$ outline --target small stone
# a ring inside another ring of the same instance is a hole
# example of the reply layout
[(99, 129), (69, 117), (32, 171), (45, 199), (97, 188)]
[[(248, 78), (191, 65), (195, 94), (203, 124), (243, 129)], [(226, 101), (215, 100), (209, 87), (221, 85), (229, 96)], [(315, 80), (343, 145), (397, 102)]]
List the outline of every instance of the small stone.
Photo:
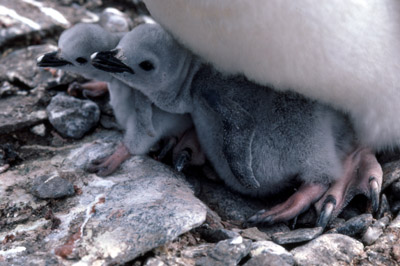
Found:
[(350, 237), (339, 234), (325, 234), (300, 247), (295, 248), (290, 252), (293, 254), (296, 265), (303, 265), (307, 266), (316, 265), (349, 265), (356, 256), (363, 254), (363, 244), (360, 242)]
[(217, 244), (213, 249), (208, 252), (208, 256), (201, 258), (196, 261), (196, 265), (237, 265), (240, 261), (243, 258), (250, 252), (251, 246), (251, 240), (243, 239), (240, 235), (239, 237), (232, 239), (222, 241)]
[(271, 237), (265, 233), (260, 231), (257, 227), (251, 227), (253, 228), (248, 228), (244, 230), (241, 232), (241, 236), (245, 238), (257, 241), (270, 240), (271, 240)]
[(127, 15), (118, 10), (114, 8), (107, 8), (101, 13), (99, 23), (102, 27), (111, 32), (126, 32), (130, 31), (133, 26), (133, 22), (132, 21)]
[(100, 116), (100, 111), (98, 106), (93, 102), (89, 100), (81, 100), (70, 96), (59, 94), (53, 97), (47, 108), (47, 112), (49, 117), (49, 121), (58, 132), (63, 136), (77, 139), (82, 138), (84, 134), (93, 128), (98, 123)]
[(396, 229), (400, 229), (400, 215), (396, 215), (398, 216), (390, 223), (389, 228)]
[(289, 244), (298, 243), (309, 241), (315, 238), (320, 235), (323, 231), (323, 227), (318, 227), (314, 228), (311, 228), (299, 229), (287, 232), (277, 233), (273, 234), (272, 236), (272, 240), (276, 243), (281, 245), (285, 244)]
[(400, 245), (394, 245), (392, 248), (392, 254), (393, 258), (397, 261), (395, 262), (400, 262)]
[(400, 179), (400, 160), (396, 160), (398, 161), (395, 161), (384, 164), (382, 168), (384, 177), (385, 177), (383, 181), (382, 188), (381, 190), (383, 191), (387, 188), (393, 183)]
[(44, 137), (46, 134), (46, 128), (44, 124), (40, 124), (31, 128), (31, 132), (39, 136)]
[(278, 223), (267, 227), (261, 226), (257, 228), (262, 232), (266, 233), (269, 236), (271, 236), (276, 233), (283, 232), (289, 232), (290, 230), (290, 229), (286, 224), (282, 223)]
[(32, 194), (39, 198), (44, 199), (58, 198), (75, 195), (75, 191), (72, 183), (56, 174), (51, 176), (39, 176), (34, 179), (31, 191), (32, 191)]
[[(264, 260), (266, 254), (270, 258), (276, 258), (274, 260), (281, 261), (285, 262), (284, 263), (283, 265), (292, 265), (294, 264), (294, 260), (292, 254), (286, 250), (286, 249), (279, 245), (278, 245), (271, 241), (258, 241), (253, 243), (252, 242), (252, 247), (250, 252), (250, 256), (253, 258), (262, 257), (262, 260)], [(276, 257), (280, 257), (280, 260), (277, 260)], [(268, 265), (266, 264), (258, 264), (261, 265)]]
[(370, 226), (364, 234), (362, 238), (362, 242), (367, 246), (372, 245), (383, 233), (383, 232), (382, 228)]
[(367, 229), (372, 223), (373, 222), (373, 218), (371, 214), (363, 214), (352, 218), (340, 226), (331, 231), (333, 232), (331, 233), (337, 233), (346, 235), (351, 236), (356, 236), (364, 233)]
[(283, 260), (283, 259), (278, 256), (271, 254), (262, 254), (258, 256), (253, 258), (252, 258), (245, 263), (244, 266), (258, 266), (262, 265), (275, 266), (289, 266), (294, 264), (289, 264)]

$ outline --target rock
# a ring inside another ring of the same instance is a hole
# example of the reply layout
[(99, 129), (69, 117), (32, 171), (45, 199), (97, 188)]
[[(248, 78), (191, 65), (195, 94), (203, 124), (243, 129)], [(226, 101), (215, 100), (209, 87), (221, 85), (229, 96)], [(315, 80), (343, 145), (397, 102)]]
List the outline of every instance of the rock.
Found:
[(233, 239), (225, 240), (218, 243), (213, 249), (208, 252), (208, 256), (201, 258), (196, 261), (196, 265), (213, 265), (217, 266), (221, 265), (237, 265), (240, 261), (243, 258), (250, 252), (251, 246), (251, 240), (246, 240), (240, 236)]
[(93, 22), (94, 20), (98, 20), (98, 17), (82, 8), (77, 8), (61, 6), (57, 5), (54, 1), (40, 1), (28, 0), (22, 1), (4, 0), (1, 2), (0, 15), (0, 21), (2, 26), (0, 29), (0, 50), (1, 52), (8, 48), (23, 45), (31, 45), (37, 43), (46, 38), (57, 35), (63, 30), (75, 23), (82, 20), (89, 22)]
[(390, 223), (389, 228), (394, 229), (400, 229), (400, 215), (396, 215), (398, 216)]
[(40, 124), (31, 128), (31, 132), (39, 136), (44, 137), (46, 134), (46, 128), (44, 124)]
[(400, 160), (396, 160), (398, 161), (395, 161), (384, 164), (382, 168), (383, 172), (384, 179), (383, 180), (382, 189), (380, 190), (384, 191), (387, 188), (393, 183), (400, 179)]
[(336, 228), (330, 231), (332, 233), (337, 233), (346, 235), (351, 236), (358, 236), (363, 234), (372, 223), (373, 222), (373, 218), (371, 214), (365, 214), (354, 217), (347, 221), (343, 224)]
[[(293, 265), (294, 261), (292, 254), (282, 247), (278, 245), (271, 241), (258, 241), (253, 243), (250, 253), (251, 258), (246, 265), (270, 265), (270, 264), (261, 263), (257, 264), (255, 263), (262, 261), (269, 261), (265, 259), (271, 259), (271, 265)], [(282, 264), (278, 264), (278, 262), (281, 263)]]
[(373, 244), (383, 233), (383, 229), (378, 227), (369, 227), (362, 237), (362, 241), (364, 245), (368, 246)]
[(265, 233), (260, 231), (257, 227), (251, 227), (253, 228), (248, 228), (241, 231), (240, 233), (242, 237), (253, 240), (258, 241), (272, 240), (271, 239), (271, 237)]
[(54, 80), (54, 78), (50, 72), (39, 68), (36, 65), (36, 60), (40, 55), (57, 50), (57, 46), (47, 44), (43, 45), (31, 46), (27, 48), (17, 50), (12, 52), (5, 57), (0, 60), (0, 80), (7, 80), (9, 83), (19, 85), (17, 86), (25, 90), (30, 90), (37, 87), (42, 84), (45, 84), (49, 82), (49, 80)]
[(0, 99), (0, 134), (10, 134), (10, 133), (24, 128), (33, 126), (44, 122), (47, 118), (46, 111), (41, 108), (38, 104), (39, 99), (33, 95), (28, 96), (15, 96), (9, 97), (5, 99)]
[(100, 116), (100, 110), (96, 104), (89, 100), (82, 100), (58, 93), (51, 101), (47, 109), (49, 120), (53, 127), (63, 136), (78, 139), (83, 137), (83, 135), (93, 128), (98, 123)]
[(363, 253), (363, 244), (356, 240), (344, 235), (336, 234), (325, 234), (302, 246), (296, 248), (291, 251), (293, 255), (296, 265), (348, 265), (352, 263), (353, 259)]
[(72, 183), (55, 173), (55, 174), (47, 176), (41, 176), (34, 178), (31, 190), (32, 194), (41, 199), (49, 199), (60, 198), (68, 196), (71, 196), (75, 194), (74, 187)]
[(262, 265), (275, 266), (287, 266), (292, 265), (294, 264), (289, 264), (283, 260), (283, 259), (278, 256), (270, 254), (262, 254), (253, 258), (252, 258), (245, 263), (244, 266), (258, 266)]
[(292, 231), (276, 233), (272, 235), (272, 240), (276, 243), (281, 245), (299, 243), (312, 240), (318, 236), (323, 232), (323, 228), (319, 227), (315, 227), (317, 228), (313, 228), (297, 229)]
[(125, 14), (118, 10), (114, 8), (107, 8), (101, 13), (100, 17), (99, 24), (104, 28), (111, 32), (126, 32), (130, 31), (133, 27), (133, 21)]
[(262, 232), (266, 233), (269, 237), (272, 237), (273, 234), (281, 232), (289, 232), (290, 230), (290, 229), (286, 224), (282, 223), (277, 223), (279, 224), (276, 224), (268, 226), (259, 226), (258, 229)]
[[(203, 203), (195, 197), (184, 178), (166, 166), (145, 156), (136, 156), (126, 161), (121, 169), (115, 174), (103, 179), (93, 174), (86, 173), (79, 168), (82, 163), (76, 159), (102, 155), (109, 152), (109, 147), (117, 144), (110, 141), (120, 135), (109, 131), (99, 131), (74, 144), (60, 148), (52, 148), (52, 157), (43, 157), (20, 164), (0, 175), (0, 242), (8, 235), (14, 235), (15, 239), (0, 247), (5, 265), (26, 265), (32, 262), (42, 265), (71, 265), (75, 263), (85, 265), (99, 265), (122, 264), (131, 261), (141, 254), (172, 241), (180, 235), (202, 224), (206, 216), (206, 209)], [(58, 171), (60, 176), (72, 181), (77, 192), (74, 197), (69, 197), (49, 203), (34, 197), (23, 189), (36, 176), (45, 176)], [(14, 249), (22, 245), (28, 249), (16, 255), (5, 252)], [(46, 220), (48, 209), (52, 207), (53, 219)], [(56, 230), (52, 229), (55, 221), (61, 221)], [(17, 211), (23, 204), (25, 212)], [(109, 142), (103, 143), (103, 138)], [(6, 202), (8, 207), (3, 207)]]

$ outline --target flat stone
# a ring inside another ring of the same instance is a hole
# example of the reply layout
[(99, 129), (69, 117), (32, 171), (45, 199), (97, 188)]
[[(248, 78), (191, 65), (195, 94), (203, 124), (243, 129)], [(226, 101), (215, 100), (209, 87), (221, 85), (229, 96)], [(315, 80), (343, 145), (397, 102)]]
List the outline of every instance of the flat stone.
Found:
[(323, 228), (319, 227), (315, 227), (317, 228), (311, 228), (299, 229), (287, 232), (276, 233), (272, 235), (272, 240), (276, 243), (281, 245), (286, 244), (291, 244), (304, 242), (309, 241), (319, 236), (323, 232)]
[[(252, 242), (252, 247), (250, 252), (251, 260), (249, 261), (250, 265), (258, 265), (254, 262), (265, 261), (266, 257), (267, 258), (271, 259), (271, 264), (278, 265), (273, 262), (279, 263), (278, 262), (284, 263), (281, 265), (293, 265), (294, 263), (293, 255), (284, 248), (282, 246), (278, 245), (271, 241), (258, 241), (253, 243)], [(269, 265), (267, 264), (257, 264), (260, 265)], [(256, 259), (260, 257), (262, 259)], [(250, 261), (254, 261), (251, 264)]]
[[(180, 235), (202, 224), (206, 217), (206, 208), (202, 202), (195, 197), (184, 177), (166, 166), (145, 156), (131, 157), (115, 174), (103, 179), (81, 170), (78, 158), (92, 157), (95, 152), (99, 156), (110, 152), (111, 140), (116, 138), (115, 133), (104, 131), (90, 136), (68, 148), (52, 148), (54, 156), (50, 158), (41, 158), (21, 165), (0, 175), (0, 192), (1, 204), (6, 203), (8, 207), (3, 210), (0, 215), (9, 215), (6, 226), (0, 226), (0, 241), (13, 234), (16, 238), (1, 247), (3, 264), (9, 265), (27, 265), (32, 262), (45, 265), (98, 265), (121, 264), (131, 261), (139, 255), (172, 241)], [(34, 197), (23, 188), (32, 183), (34, 176), (47, 176), (55, 172), (63, 173), (62, 177), (71, 175), (67, 180), (73, 181), (77, 192), (74, 197), (69, 197), (57, 200), (56, 207), (47, 221), (44, 215), (49, 205), (44, 201)], [(27, 248), (16, 253), (6, 252), (21, 246)], [(57, 220), (61, 222), (55, 231), (52, 224)], [(99, 136), (110, 142), (104, 144)]]
[(239, 237), (232, 239), (222, 241), (217, 244), (213, 249), (208, 252), (208, 256), (201, 258), (196, 261), (196, 265), (213, 265), (217, 266), (222, 265), (237, 265), (240, 261), (243, 258), (250, 252), (251, 246), (251, 240), (247, 240), (239, 236)]
[(6, 134), (42, 123), (47, 120), (47, 116), (46, 111), (39, 106), (38, 103), (39, 99), (34, 94), (29, 96), (14, 96), (0, 99), (0, 134)]
[(266, 253), (268, 254), (262, 254), (258, 256), (254, 257), (250, 259), (244, 264), (242, 265), (247, 266), (258, 266), (262, 265), (275, 266), (287, 266), (292, 265), (294, 264), (289, 264), (282, 259), (281, 257)]
[(98, 106), (93, 102), (89, 100), (82, 100), (62, 94), (59, 94), (53, 97), (47, 108), (47, 110), (49, 121), (56, 130), (63, 136), (77, 139), (82, 138), (84, 134), (91, 130), (95, 126), (96, 126), (100, 118), (100, 111)]
[(257, 227), (251, 227), (253, 228), (248, 228), (241, 231), (240, 233), (242, 237), (253, 240), (258, 241), (271, 240), (271, 237), (265, 233), (260, 231)]
[(63, 198), (61, 197), (71, 196), (75, 194), (74, 187), (72, 183), (58, 175), (58, 173), (54, 173), (53, 175), (36, 177), (33, 181), (31, 190), (34, 195), (39, 198), (44, 199)]
[(362, 235), (372, 223), (373, 222), (373, 218), (371, 214), (365, 214), (354, 217), (347, 221), (343, 224), (329, 232), (333, 233), (337, 233), (346, 235), (351, 236), (355, 236)]
[(355, 257), (360, 256), (363, 252), (363, 244), (356, 240), (347, 236), (339, 234), (325, 234), (302, 246), (296, 248), (291, 251), (293, 255), (296, 265), (334, 265), (350, 265)]

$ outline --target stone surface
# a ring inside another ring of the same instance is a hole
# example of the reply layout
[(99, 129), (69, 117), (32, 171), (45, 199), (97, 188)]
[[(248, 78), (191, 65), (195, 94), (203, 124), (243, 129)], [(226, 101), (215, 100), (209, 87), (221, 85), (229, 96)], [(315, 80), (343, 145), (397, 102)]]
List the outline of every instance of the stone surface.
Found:
[(32, 189), (32, 194), (39, 198), (44, 199), (60, 198), (74, 195), (75, 193), (74, 189), (73, 184), (66, 179), (61, 177), (58, 173), (53, 173), (53, 175), (38, 176), (33, 180)]
[(299, 243), (312, 240), (318, 236), (323, 232), (323, 228), (319, 227), (315, 227), (317, 228), (309, 228), (293, 230), (294, 231), (276, 233), (272, 235), (272, 240), (276, 243), (281, 245)]
[(378, 227), (369, 227), (366, 231), (362, 237), (362, 240), (363, 244), (368, 246), (373, 244), (383, 233), (383, 229)]
[(242, 237), (256, 241), (272, 240), (271, 239), (271, 237), (267, 234), (263, 232), (262, 232), (256, 227), (251, 227), (253, 228), (248, 228), (241, 231), (240, 232), (240, 233)]
[(300, 247), (295, 248), (291, 252), (293, 255), (296, 265), (347, 265), (351, 264), (355, 257), (361, 255), (363, 251), (363, 244), (356, 240), (347, 236), (338, 234), (325, 234)]
[(383, 165), (382, 170), (383, 168), (384, 177), (382, 187), (382, 191), (389, 187), (390, 185), (400, 179), (400, 160), (395, 161), (391, 162), (390, 162)]
[(200, 258), (196, 261), (196, 265), (216, 265), (214, 266), (223, 265), (237, 265), (240, 261), (243, 258), (250, 252), (251, 246), (251, 240), (247, 240), (239, 236), (239, 237), (232, 239), (222, 241), (217, 244), (213, 249), (208, 252), (207, 257)]
[(39, 124), (47, 120), (47, 116), (46, 112), (43, 107), (38, 104), (39, 99), (36, 96), (32, 95), (30, 96), (14, 96), (2, 99), (0, 99), (0, 134), (6, 134), (32, 126)]
[(83, 8), (76, 8), (57, 5), (54, 1), (47, 1), (25, 0), (21, 1), (7, 0), (2, 0), (0, 6), (0, 21), (2, 26), (0, 29), (0, 52), (8, 48), (18, 46), (35, 44), (47, 38), (60, 33), (64, 29), (77, 22), (83, 20), (90, 22), (98, 20), (98, 16), (94, 15)]
[(330, 231), (332, 233), (337, 233), (346, 235), (351, 236), (359, 236), (363, 234), (372, 223), (373, 222), (373, 218), (371, 214), (364, 214), (352, 218), (343, 224), (336, 228)]
[(69, 137), (77, 139), (81, 138), (86, 133), (96, 126), (100, 117), (100, 111), (97, 105), (93, 102), (89, 100), (82, 100), (62, 94), (59, 94), (53, 97), (47, 108), (48, 117), (51, 124), (59, 133), (66, 137)]
[[(261, 259), (256, 259), (261, 257), (262, 262), (267, 258), (271, 259), (271, 261), (282, 262), (284, 263), (281, 265), (293, 265), (294, 263), (293, 255), (284, 248), (282, 246), (278, 245), (271, 241), (258, 241), (253, 243), (251, 248), (250, 255), (253, 258), (249, 261), (250, 265), (257, 265), (253, 264)], [(266, 264), (257, 264), (260, 265), (268, 265)], [(250, 261), (254, 261), (251, 264)], [(273, 264), (275, 263), (270, 263)], [(274, 264), (277, 265), (279, 264)]]
[[(119, 138), (113, 132), (103, 133), (57, 151), (54, 156), (37, 160), (20, 165), (16, 168), (0, 175), (0, 192), (1, 204), (7, 204), (0, 207), (0, 239), (4, 244), (0, 249), (2, 261), (8, 265), (26, 265), (30, 263), (71, 265), (77, 262), (90, 265), (96, 264), (125, 263), (145, 252), (171, 241), (180, 235), (203, 223), (206, 216), (206, 207), (193, 196), (193, 192), (181, 175), (177, 175), (173, 170), (147, 157), (134, 157), (127, 161), (117, 173), (105, 179), (83, 172), (77, 158), (90, 157), (96, 152), (97, 156), (107, 153), (112, 139), (115, 145)], [(28, 184), (34, 176), (47, 175), (59, 171), (74, 185), (77, 192), (75, 196), (56, 201), (53, 205), (47, 205), (45, 201), (37, 200), (27, 192), (29, 188)], [(104, 143), (100, 140), (92, 141), (104, 135), (108, 135), (110, 143)]]

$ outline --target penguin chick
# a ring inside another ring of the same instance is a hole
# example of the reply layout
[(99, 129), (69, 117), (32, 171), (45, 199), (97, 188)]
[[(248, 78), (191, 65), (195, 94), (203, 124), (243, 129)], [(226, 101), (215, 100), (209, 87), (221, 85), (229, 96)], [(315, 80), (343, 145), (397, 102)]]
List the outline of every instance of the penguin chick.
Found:
[(125, 131), (123, 145), (119, 145), (115, 152), (109, 157), (94, 161), (88, 168), (89, 171), (94, 172), (101, 176), (105, 176), (110, 174), (116, 170), (118, 166), (132, 154), (137, 155), (148, 153), (151, 147), (158, 142), (161, 138), (166, 136), (179, 137), (192, 125), (190, 115), (173, 114), (163, 111), (153, 105), (146, 96), (139, 91), (114, 78), (109, 74), (99, 70), (90, 64), (90, 57), (94, 52), (109, 50), (115, 47), (122, 35), (112, 34), (102, 28), (98, 25), (81, 23), (63, 32), (59, 40), (59, 51), (46, 54), (38, 59), (38, 65), (42, 67), (54, 67), (81, 74), (88, 78), (104, 81), (108, 83), (110, 94), (110, 102), (117, 120), (120, 125)]
[(400, 37), (399, 33), (400, 21), (400, 2), (396, 0), (371, 0), (367, 1), (343, 0), (325, 2), (280, 0), (233, 1), (225, 0), (216, 1), (208, 0), (144, 0), (152, 16), (184, 45), (225, 73), (233, 74), (242, 73), (252, 81), (284, 91), (289, 89), (330, 105), (349, 114), (361, 143), (377, 150), (389, 149), (400, 146), (400, 121), (397, 116), (400, 112)]
[[(298, 191), (285, 202), (268, 211), (264, 211), (250, 218), (249, 222), (260, 222), (273, 223), (294, 218), (314, 203), (320, 214), (318, 225), (325, 226), (328, 221), (337, 215), (355, 194), (362, 193), (371, 198), (376, 208), (382, 180), (382, 171), (371, 150), (359, 148), (351, 126), (345, 116), (329, 107), (303, 97), (295, 93), (279, 93), (268, 88), (257, 85), (240, 76), (227, 77), (206, 65), (182, 47), (164, 30), (158, 25), (140, 25), (124, 36), (110, 57), (109, 52), (98, 53), (92, 60), (92, 64), (141, 91), (156, 105), (162, 109), (170, 112), (191, 114), (201, 146), (220, 178), (233, 189), (244, 194), (260, 197), (264, 197), (278, 193), (289, 186), (296, 180), (302, 183)], [(151, 67), (142, 68), (143, 64)], [(321, 205), (320, 199), (325, 200)]]

